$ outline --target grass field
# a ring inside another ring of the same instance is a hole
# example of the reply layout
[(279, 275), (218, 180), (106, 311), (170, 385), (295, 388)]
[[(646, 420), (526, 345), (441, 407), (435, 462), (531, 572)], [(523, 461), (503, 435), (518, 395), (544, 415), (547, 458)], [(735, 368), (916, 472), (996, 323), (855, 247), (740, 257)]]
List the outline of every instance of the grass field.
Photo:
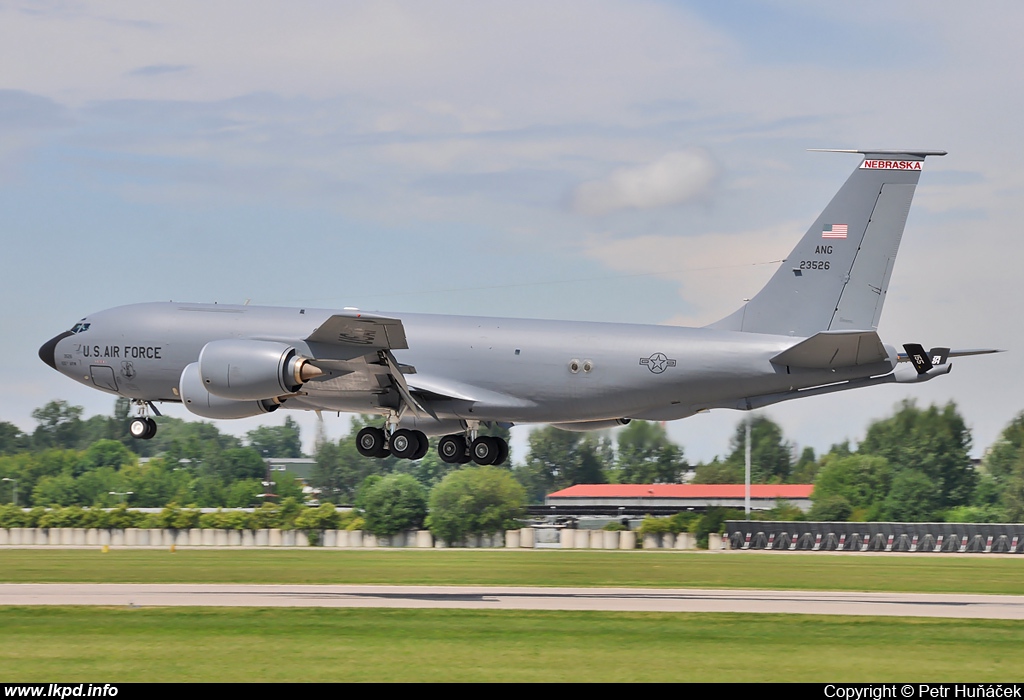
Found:
[(179, 550), (173, 553), (166, 550), (84, 550), (0, 549), (0, 582), (287, 583), (413, 584), (749, 588), (1005, 594), (1024, 595), (1024, 557), (969, 555), (891, 555), (887, 556), (734, 552), (581, 551), (387, 550)]
[(185, 681), (245, 682), (250, 681), (510, 681), (639, 682), (662, 681), (922, 681), (1020, 681), (1019, 650), (1024, 647), (1024, 624), (1004, 621), (765, 615), (362, 609), (111, 609), (69, 608), (0, 608), (0, 681), (74, 682)]
[[(0, 682), (257, 681), (751, 681), (918, 681), (1020, 681), (1019, 650), (1024, 648), (1024, 623), (1017, 621), (842, 616), (393, 609), (0, 607)], [(32, 550), (0, 549), (0, 582), (357, 583), (752, 588), (1024, 594), (1024, 557), (895, 555), (891, 556), (589, 551), (370, 550), (364, 551), (296, 550)]]

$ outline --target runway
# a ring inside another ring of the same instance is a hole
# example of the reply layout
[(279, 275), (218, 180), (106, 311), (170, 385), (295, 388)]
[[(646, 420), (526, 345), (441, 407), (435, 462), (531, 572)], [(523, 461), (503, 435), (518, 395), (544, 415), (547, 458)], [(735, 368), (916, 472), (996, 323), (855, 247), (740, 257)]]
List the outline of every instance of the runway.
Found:
[(292, 585), (195, 584), (0, 584), (0, 605), (79, 605), (121, 607), (183, 606), (454, 608), (464, 609), (569, 610), (671, 612), (709, 612), (897, 616), (993, 619), (1024, 619), (1024, 596), (757, 590), (512, 587), (467, 586)]

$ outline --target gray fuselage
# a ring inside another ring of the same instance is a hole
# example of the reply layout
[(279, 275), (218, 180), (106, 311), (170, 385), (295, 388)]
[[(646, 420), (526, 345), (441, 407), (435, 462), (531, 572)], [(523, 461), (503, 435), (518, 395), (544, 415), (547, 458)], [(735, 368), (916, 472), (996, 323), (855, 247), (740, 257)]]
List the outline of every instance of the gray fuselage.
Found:
[[(802, 338), (724, 330), (626, 324), (399, 314), (409, 346), (393, 353), (407, 372), (408, 385), (437, 418), (515, 423), (573, 423), (622, 419), (672, 420), (713, 408), (749, 408), (748, 399), (889, 373), (896, 366), (897, 354), (887, 346), (889, 361), (835, 369), (800, 369), (774, 363), (770, 360)], [(51, 341), (55, 369), (84, 384), (136, 400), (180, 402), (179, 385), (185, 367), (196, 362), (207, 343), (228, 338), (290, 343), (300, 355), (330, 360), (332, 346), (304, 341), (336, 312), (331, 310), (182, 303), (145, 303), (114, 308), (87, 316), (70, 332)], [(384, 413), (399, 406), (400, 397), (373, 359), (340, 357), (335, 370), (305, 383), (300, 390), (284, 399), (283, 408)]]

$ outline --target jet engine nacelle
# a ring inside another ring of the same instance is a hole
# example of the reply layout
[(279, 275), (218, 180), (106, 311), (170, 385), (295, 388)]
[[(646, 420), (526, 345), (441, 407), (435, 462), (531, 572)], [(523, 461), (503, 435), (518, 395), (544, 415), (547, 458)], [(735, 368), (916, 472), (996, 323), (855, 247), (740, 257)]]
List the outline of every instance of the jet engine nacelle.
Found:
[(273, 412), (281, 405), (277, 399), (241, 400), (227, 399), (211, 394), (206, 388), (200, 374), (199, 363), (190, 363), (183, 371), (179, 381), (179, 395), (186, 408), (191, 412), (204, 418), (217, 419), (238, 419)]
[(208, 392), (222, 398), (236, 400), (253, 400), (268, 399), (294, 393), (308, 380), (323, 373), (320, 369), (310, 364), (308, 358), (298, 356), (295, 348), (285, 343), (241, 339), (214, 340), (205, 345), (200, 354), (198, 364), (199, 375)]
[(630, 423), (632, 419), (624, 418), (600, 420), (569, 423), (554, 423), (550, 426), (566, 431), (573, 432), (585, 432), (608, 429), (626, 425)]

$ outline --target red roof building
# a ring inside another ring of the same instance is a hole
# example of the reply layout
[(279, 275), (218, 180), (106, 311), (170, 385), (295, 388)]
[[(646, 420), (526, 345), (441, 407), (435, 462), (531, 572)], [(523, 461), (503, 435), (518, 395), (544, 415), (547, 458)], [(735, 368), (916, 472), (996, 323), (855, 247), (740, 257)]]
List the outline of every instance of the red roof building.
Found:
[[(620, 511), (624, 514), (665, 513), (691, 509), (702, 510), (712, 506), (744, 508), (745, 486), (741, 484), (579, 484), (548, 495), (545, 500), (546, 505), (557, 509), (558, 513), (575, 512), (583, 514), (613, 514)], [(811, 508), (810, 497), (814, 486), (810, 484), (781, 484), (777, 485), (753, 484), (751, 488), (751, 507), (755, 510), (767, 510), (775, 507), (779, 501), (787, 501), (805, 512)]]

